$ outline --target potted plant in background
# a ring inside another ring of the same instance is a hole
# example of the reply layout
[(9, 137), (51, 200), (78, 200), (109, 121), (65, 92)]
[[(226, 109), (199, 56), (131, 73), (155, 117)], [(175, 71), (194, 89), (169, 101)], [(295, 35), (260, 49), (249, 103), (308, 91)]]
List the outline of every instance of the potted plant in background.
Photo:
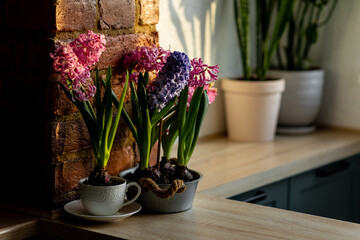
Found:
[[(87, 34), (82, 34), (72, 42), (60, 45), (51, 56), (53, 59), (53, 64), (54, 70), (61, 73), (61, 77), (59, 83), (68, 98), (77, 108), (81, 114), (86, 125), (90, 136), (95, 158), (95, 166), (88, 178), (80, 179), (79, 188), (80, 196), (82, 203), (87, 211), (94, 215), (114, 215), (123, 205), (124, 195), (128, 187), (133, 185), (138, 187), (140, 195), (140, 187), (135, 183), (131, 183), (126, 186), (125, 180), (115, 176), (109, 176), (106, 168), (119, 122), (128, 85), (128, 74), (126, 78), (123, 91), (117, 103), (117, 113), (113, 116), (113, 110), (111, 82), (111, 67), (108, 68), (105, 81), (103, 98), (101, 98), (101, 85), (99, 75), (99, 70), (96, 71), (96, 80), (94, 85), (90, 74), (91, 66), (97, 63), (102, 53), (105, 49), (106, 42), (104, 35), (96, 34), (89, 30)], [(94, 109), (90, 101), (95, 96), (95, 107)], [(129, 204), (136, 199), (136, 197), (129, 201), (124, 204)]]
[(257, 68), (253, 72), (250, 65), (250, 57), (249, 0), (234, 0), (235, 6), (235, 13), (238, 36), (242, 59), (243, 77), (238, 79), (222, 79), (222, 87), (224, 91), (228, 135), (230, 139), (245, 141), (270, 141), (274, 139), (275, 132), (282, 90), (284, 90), (285, 84), (284, 80), (279, 78), (268, 77), (268, 72), (272, 58), (289, 21), (295, 0), (279, 1), (256, 0), (256, 56)]
[[(312, 66), (309, 57), (311, 47), (318, 41), (319, 29), (327, 23), (331, 17), (337, 4), (337, 0), (298, 0), (294, 11), (291, 17), (287, 35), (284, 46), (280, 44), (277, 53), (278, 65), (278, 69), (269, 71), (274, 75), (282, 77), (286, 80), (286, 90), (284, 91), (280, 109), (277, 132), (282, 133), (294, 134), (311, 132), (315, 130), (315, 126), (314, 122), (320, 109), (324, 79), (324, 70)], [(284, 62), (282, 56), (285, 56), (286, 61)], [(326, 15), (323, 16), (325, 11)]]
[[(124, 56), (124, 65), (136, 71), (132, 71), (131, 96), (133, 119), (125, 117), (135, 137), (140, 153), (140, 166), (120, 173), (120, 175), (131, 181), (139, 182), (145, 192), (139, 196), (139, 201), (145, 210), (153, 212), (170, 213), (187, 210), (191, 207), (198, 182), (202, 177), (201, 173), (188, 169), (187, 164), (195, 148), (202, 121), (206, 114), (209, 104), (215, 99), (216, 89), (212, 88), (211, 82), (217, 79), (218, 66), (209, 66), (203, 63), (201, 59), (194, 59), (190, 61), (186, 54), (177, 51), (171, 52), (158, 48), (140, 47)], [(164, 156), (160, 159), (160, 146), (158, 150), (158, 160), (155, 166), (149, 166), (149, 157), (151, 148), (157, 141), (163, 148)], [(178, 153), (177, 161), (170, 162), (170, 157), (174, 143), (179, 136)], [(154, 74), (154, 80), (149, 80), (150, 74)], [(134, 87), (137, 80), (137, 88)], [(147, 147), (143, 147), (145, 141)]]

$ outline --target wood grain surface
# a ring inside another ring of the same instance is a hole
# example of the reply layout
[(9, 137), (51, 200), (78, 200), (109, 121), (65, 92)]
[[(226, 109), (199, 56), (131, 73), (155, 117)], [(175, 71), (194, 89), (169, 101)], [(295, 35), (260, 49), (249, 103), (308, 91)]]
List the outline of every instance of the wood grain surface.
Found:
[(356, 132), (334, 129), (321, 129), (312, 134), (295, 136), (278, 135), (274, 142), (254, 143), (248, 143), (231, 141), (226, 136), (222, 136), (206, 139), (198, 143), (192, 158), (189, 163), (189, 167), (202, 173), (204, 178), (199, 182), (198, 191), (204, 194), (226, 198), (280, 180), (284, 179), (355, 154), (360, 153), (360, 133)]
[(32, 237), (37, 234), (37, 222), (38, 222), (37, 218), (22, 214), (0, 209), (0, 240), (11, 239), (24, 239)]
[(94, 232), (99, 239), (106, 236), (109, 237), (115, 237), (121, 239), (142, 239), (146, 240), (175, 239), (183, 240), (204, 239), (224, 239), (229, 240), (233, 239), (264, 240), (301, 240), (305, 239), (316, 240), (356, 240), (360, 239), (360, 225), (331, 219), (267, 207), (246, 203), (206, 196), (198, 194), (194, 202), (193, 208), (185, 212), (173, 214), (151, 214), (141, 213), (128, 218), (122, 221), (106, 224), (93, 224), (69, 217), (51, 222), (45, 220), (43, 229), (47, 230), (47, 236), (54, 238), (64, 236), (64, 232), (78, 230), (76, 231)]

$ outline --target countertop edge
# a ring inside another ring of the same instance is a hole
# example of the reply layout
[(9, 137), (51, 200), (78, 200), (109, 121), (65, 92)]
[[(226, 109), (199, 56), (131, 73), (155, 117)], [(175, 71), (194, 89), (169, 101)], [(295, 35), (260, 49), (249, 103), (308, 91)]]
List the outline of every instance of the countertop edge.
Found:
[(339, 148), (330, 150), (327, 155), (314, 155), (300, 159), (294, 162), (286, 163), (280, 166), (242, 178), (212, 188), (199, 191), (202, 194), (215, 197), (226, 198), (249, 191), (250, 190), (282, 180), (305, 172), (314, 169), (337, 161), (344, 158), (349, 157), (360, 152), (360, 138), (359, 140), (349, 145), (339, 147)]

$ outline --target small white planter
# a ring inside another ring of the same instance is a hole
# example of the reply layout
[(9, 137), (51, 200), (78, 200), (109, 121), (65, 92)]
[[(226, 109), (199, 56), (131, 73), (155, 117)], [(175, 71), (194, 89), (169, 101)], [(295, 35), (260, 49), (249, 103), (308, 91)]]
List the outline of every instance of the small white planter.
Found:
[(267, 141), (271, 141), (274, 139), (281, 99), (281, 94), (284, 90), (285, 86), (285, 81), (282, 79), (277, 80), (255, 81), (247, 81), (235, 79), (222, 79), (222, 89), (224, 90), (226, 115), (228, 132), (228, 137), (233, 140), (258, 142)]
[[(125, 179), (118, 177), (111, 177), (116, 179), (121, 183), (113, 186), (95, 186), (84, 184), (87, 178), (81, 179), (79, 183), (79, 190), (80, 198), (84, 207), (90, 214), (100, 216), (105, 216), (114, 215), (120, 208), (129, 204), (135, 201), (139, 196), (141, 192), (141, 188), (139, 184), (135, 183), (126, 183)], [(135, 197), (130, 200), (124, 201), (127, 190), (131, 186), (137, 187), (137, 193)]]
[(323, 90), (324, 76), (324, 70), (318, 70), (294, 71), (275, 70), (271, 70), (269, 74), (283, 78), (286, 82), (286, 89), (283, 94), (280, 110), (278, 123), (280, 127), (306, 128), (313, 124), (318, 114), (321, 104)]

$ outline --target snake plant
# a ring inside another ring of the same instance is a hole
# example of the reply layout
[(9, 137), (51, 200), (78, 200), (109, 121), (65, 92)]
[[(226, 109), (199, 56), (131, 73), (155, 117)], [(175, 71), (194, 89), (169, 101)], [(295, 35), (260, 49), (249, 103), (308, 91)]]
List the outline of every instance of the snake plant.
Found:
[(249, 0), (234, 0), (235, 18), (237, 29), (239, 44), (242, 58), (243, 76), (243, 80), (265, 80), (267, 76), (267, 72), (270, 67), (271, 61), (283, 34), (290, 19), (295, 0), (256, 0), (256, 38), (254, 42), (256, 43), (256, 57), (257, 67), (255, 71), (251, 70), (250, 59), (250, 48), (251, 50), (250, 41), (250, 13)]
[[(310, 60), (308, 56), (310, 51), (310, 48), (317, 42), (320, 28), (326, 24), (330, 19), (336, 7), (338, 0), (297, 0), (295, 9), (290, 19), (289, 29), (287, 35), (285, 47), (279, 46), (277, 53), (278, 63), (280, 69), (295, 70), (305, 70), (310, 68)], [(284, 49), (286, 61), (285, 65), (281, 54)], [(324, 11), (328, 8), (326, 15), (324, 17)]]

